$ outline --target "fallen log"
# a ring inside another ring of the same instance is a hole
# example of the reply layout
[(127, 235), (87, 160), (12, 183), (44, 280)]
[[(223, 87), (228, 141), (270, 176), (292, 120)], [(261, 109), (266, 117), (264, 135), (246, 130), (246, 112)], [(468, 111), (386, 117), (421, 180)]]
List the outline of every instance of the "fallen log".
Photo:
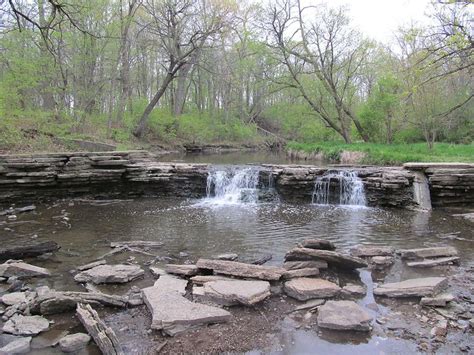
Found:
[(120, 355), (125, 354), (114, 331), (102, 321), (95, 310), (89, 305), (78, 304), (76, 312), (77, 316), (89, 334), (94, 340), (96, 344), (104, 355)]
[(73, 310), (79, 303), (84, 304), (99, 304), (104, 306), (117, 307), (123, 307), (127, 306), (128, 299), (122, 296), (110, 295), (98, 292), (71, 292), (67, 291), (63, 292), (53, 290), (36, 298), (30, 308), (33, 313), (37, 313), (45, 315), (57, 314)]
[(0, 248), (0, 260), (17, 259), (21, 259), (27, 257), (33, 257), (47, 253), (56, 251), (61, 248), (56, 242), (52, 241), (44, 241), (46, 242), (34, 243), (19, 246), (15, 246), (4, 248)]
[(159, 248), (163, 246), (163, 243), (159, 242), (149, 241), (127, 241), (123, 242), (111, 242), (110, 246), (112, 247), (110, 248), (118, 248), (126, 246), (131, 248), (138, 247)]

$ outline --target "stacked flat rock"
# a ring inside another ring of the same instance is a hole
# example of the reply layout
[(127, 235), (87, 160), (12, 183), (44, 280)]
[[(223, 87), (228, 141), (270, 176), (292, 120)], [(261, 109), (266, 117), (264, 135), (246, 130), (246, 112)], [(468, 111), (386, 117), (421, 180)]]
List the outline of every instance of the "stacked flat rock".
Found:
[(458, 253), (456, 249), (452, 247), (433, 247), (429, 248), (406, 249), (398, 251), (401, 255), (402, 259), (410, 260), (406, 264), (410, 267), (422, 268), (426, 268), (445, 265), (451, 265), (457, 263), (459, 260)]
[(288, 252), (285, 256), (285, 261), (316, 261), (320, 260), (325, 261), (330, 265), (342, 268), (351, 269), (366, 267), (368, 266), (367, 262), (360, 258), (342, 254), (338, 252), (326, 250), (322, 250), (306, 248), (294, 248)]
[(0, 265), (0, 277), (4, 277), (8, 278), (13, 276), (19, 279), (27, 278), (32, 277), (43, 277), (50, 276), (50, 272), (47, 269), (29, 264), (19, 261), (8, 261)]
[(322, 239), (304, 239), (299, 245), (300, 247), (305, 248), (315, 249), (324, 250), (335, 250), (336, 248), (334, 244), (330, 241)]
[(277, 267), (269, 266), (256, 265), (230, 261), (219, 260), (199, 259), (196, 264), (199, 269), (212, 270), (214, 273), (239, 277), (249, 278), (253, 278), (270, 281), (274, 280), (279, 280), (286, 271), (285, 269)]

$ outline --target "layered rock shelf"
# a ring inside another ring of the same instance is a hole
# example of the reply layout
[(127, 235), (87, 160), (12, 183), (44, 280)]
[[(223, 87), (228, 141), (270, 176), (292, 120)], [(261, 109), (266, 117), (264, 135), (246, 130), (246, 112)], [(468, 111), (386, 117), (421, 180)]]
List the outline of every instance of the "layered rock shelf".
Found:
[[(53, 197), (67, 197), (90, 196), (98, 198), (109, 198), (147, 195), (152, 196), (192, 197), (197, 198), (205, 196), (208, 172), (210, 167), (206, 164), (158, 162), (153, 155), (145, 151), (88, 152), (23, 155), (0, 155), (0, 201), (31, 201)], [(317, 167), (310, 165), (262, 165), (259, 174), (262, 188), (266, 188), (270, 180), (281, 198), (288, 201), (310, 202), (316, 179), (329, 171), (345, 169), (355, 172), (363, 183), (368, 205), (428, 209), (432, 206), (467, 205), (474, 205), (474, 164), (419, 164), (411, 163), (402, 167), (342, 166)]]

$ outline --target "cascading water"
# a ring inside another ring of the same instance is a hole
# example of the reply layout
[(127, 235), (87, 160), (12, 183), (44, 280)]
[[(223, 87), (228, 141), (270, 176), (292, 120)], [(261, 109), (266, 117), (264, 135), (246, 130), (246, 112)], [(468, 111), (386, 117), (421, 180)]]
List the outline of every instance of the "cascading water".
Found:
[(255, 167), (234, 167), (226, 169), (210, 171), (207, 178), (207, 188), (206, 186), (207, 201), (210, 201), (214, 204), (229, 204), (252, 203), (257, 203), (258, 197), (259, 169)]
[(312, 196), (312, 203), (325, 205), (329, 204), (350, 205), (365, 206), (366, 202), (363, 181), (358, 177), (356, 173), (352, 171), (329, 171), (322, 176), (317, 178)]

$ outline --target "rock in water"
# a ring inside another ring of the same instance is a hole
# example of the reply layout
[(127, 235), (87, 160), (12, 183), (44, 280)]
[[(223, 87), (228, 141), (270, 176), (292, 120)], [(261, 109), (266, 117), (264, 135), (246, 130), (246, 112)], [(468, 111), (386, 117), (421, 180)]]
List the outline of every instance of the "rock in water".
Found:
[(219, 308), (192, 302), (183, 297), (185, 290), (178, 283), (168, 280), (157, 285), (143, 289), (143, 297), (144, 301), (152, 315), (151, 329), (161, 330), (168, 335), (173, 336), (187, 329), (210, 323), (219, 323), (228, 321), (231, 317), (231, 313)]
[(283, 264), (284, 268), (289, 271), (293, 270), (310, 268), (323, 269), (327, 269), (328, 265), (326, 261), (288, 261)]
[(222, 260), (233, 261), (237, 259), (238, 258), (238, 254), (232, 253), (227, 253), (223, 254), (220, 254), (216, 256), (216, 259)]
[(457, 250), (453, 247), (434, 247), (430, 248), (407, 249), (398, 251), (401, 255), (402, 259), (416, 259), (433, 258), (440, 257), (457, 256), (458, 254)]
[(350, 296), (361, 297), (365, 295), (366, 294), (366, 290), (363, 286), (352, 284), (348, 284), (344, 286), (342, 290), (342, 294), (346, 296)]
[(374, 293), (375, 295), (391, 297), (419, 297), (430, 296), (436, 293), (446, 287), (448, 283), (447, 278), (441, 277), (430, 277), (426, 278), (411, 279), (399, 282), (384, 284), (374, 289)]
[(20, 259), (26, 257), (32, 257), (40, 255), (47, 253), (56, 251), (61, 248), (59, 246), (56, 242), (50, 241), (45, 241), (45, 242), (26, 244), (19, 246), (14, 246), (0, 249), (0, 260), (15, 259)]
[(386, 256), (391, 256), (395, 253), (395, 249), (393, 247), (387, 246), (379, 246), (365, 245), (361, 245), (351, 250), (351, 254), (358, 257), (363, 257)]
[(87, 334), (83, 333), (74, 333), (76, 334), (71, 334), (64, 337), (59, 341), (59, 345), (62, 351), (67, 353), (72, 352), (76, 352), (80, 350), (86, 346), (92, 338)]
[(285, 261), (302, 261), (321, 260), (326, 261), (330, 265), (343, 268), (350, 269), (354, 269), (358, 268), (367, 267), (368, 265), (364, 260), (359, 258), (346, 255), (333, 251), (312, 249), (308, 248), (294, 248), (288, 252), (285, 256)]
[(458, 257), (445, 257), (441, 258), (431, 259), (426, 259), (421, 261), (417, 261), (407, 262), (407, 265), (410, 267), (426, 268), (444, 265), (451, 265), (458, 262), (460, 258)]
[(315, 268), (302, 268), (304, 269), (299, 269), (286, 271), (283, 275), (283, 279), (290, 279), (300, 277), (316, 276), (319, 275), (319, 269)]
[(327, 250), (334, 250), (336, 249), (335, 245), (331, 242), (323, 239), (307, 239), (300, 243), (301, 247), (306, 248), (314, 249)]
[(340, 292), (341, 288), (337, 285), (333, 283), (323, 279), (309, 278), (297, 278), (290, 281), (285, 282), (284, 286), (284, 290), (287, 295), (301, 301), (305, 301), (309, 299), (318, 298), (329, 298), (334, 296)]
[(276, 267), (268, 266), (255, 265), (231, 261), (203, 259), (199, 259), (195, 266), (201, 269), (207, 269), (212, 270), (216, 273), (241, 277), (250, 278), (255, 278), (265, 280), (279, 280), (285, 271), (284, 269)]
[(144, 275), (144, 270), (138, 266), (134, 265), (128, 265), (119, 264), (115, 265), (100, 265), (84, 271), (76, 275), (74, 278), (77, 282), (91, 282), (95, 284), (110, 283), (125, 283), (133, 280)]
[(33, 337), (22, 337), (12, 341), (6, 345), (1, 348), (0, 349), (0, 354), (4, 354), (8, 355), (15, 354), (22, 354), (26, 353), (30, 351), (30, 346), (32, 338)]
[(270, 288), (270, 283), (266, 281), (244, 281), (240, 280), (224, 281), (221, 280), (217, 281), (213, 281), (205, 283), (202, 290), (202, 296), (198, 297), (201, 301), (209, 301), (220, 305), (229, 306), (241, 304), (250, 306), (264, 300), (271, 295)]
[(319, 327), (336, 330), (368, 331), (370, 331), (370, 322), (372, 321), (372, 317), (356, 303), (352, 301), (327, 301), (324, 305), (319, 308), (317, 320)]
[(32, 277), (39, 277), (44, 276), (42, 277), (50, 276), (50, 272), (47, 269), (39, 267), (19, 261), (8, 261), (0, 265), (0, 277), (4, 277), (8, 278), (13, 276), (19, 279), (22, 279)]
[(36, 335), (48, 329), (49, 327), (49, 321), (41, 316), (31, 316), (15, 315), (7, 321), (3, 327), (3, 332), (8, 333), (15, 335), (24, 335), (28, 336), (32, 335)]
[(163, 293), (171, 292), (175, 292), (181, 295), (185, 295), (186, 291), (186, 287), (188, 283), (188, 281), (169, 275), (161, 275), (159, 279), (155, 282), (153, 288), (159, 288), (160, 292)]
[(197, 275), (199, 270), (197, 266), (193, 265), (187, 265), (171, 264), (167, 264), (165, 268), (166, 273), (181, 275), (186, 276), (192, 276)]

